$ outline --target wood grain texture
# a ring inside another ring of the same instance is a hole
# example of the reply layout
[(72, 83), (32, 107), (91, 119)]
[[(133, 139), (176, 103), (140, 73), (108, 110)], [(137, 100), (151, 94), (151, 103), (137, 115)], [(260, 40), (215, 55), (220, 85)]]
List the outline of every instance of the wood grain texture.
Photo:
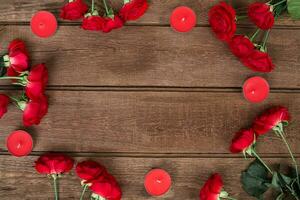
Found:
[[(49, 91), (50, 103), (49, 113), (39, 126), (29, 129), (29, 132), (33, 134), (35, 142), (35, 151), (95, 152), (179, 153), (197, 153), (201, 154), (210, 153), (229, 153), (228, 149), (232, 138), (235, 132), (242, 128), (246, 128), (250, 126), (255, 116), (272, 105), (284, 105), (288, 107), (294, 120), (287, 129), (287, 136), (295, 153), (300, 153), (300, 149), (296, 146), (300, 140), (299, 130), (300, 126), (300, 93), (272, 93), (267, 101), (259, 105), (251, 104), (244, 100), (241, 93), (187, 92), (144, 92), (74, 91)], [(0, 120), (1, 133), (0, 138), (0, 148), (6, 149), (4, 142), (7, 135), (12, 131), (18, 128), (22, 128), (21, 113), (12, 106), (6, 116)], [(258, 150), (263, 153), (288, 153), (279, 138), (270, 133), (259, 139)]]
[[(182, 5), (191, 7), (195, 12), (197, 16), (197, 25), (208, 25), (207, 18), (207, 14), (210, 7), (216, 4), (220, 0), (149, 0), (150, 5), (149, 9), (145, 15), (138, 20), (133, 22), (129, 22), (128, 24), (141, 25), (169, 25), (169, 17), (173, 9), (177, 7)], [(40, 1), (32, 0), (0, 0), (0, 23), (8, 23), (29, 22), (34, 13), (39, 10), (46, 10), (50, 11), (55, 14), (60, 22), (69, 23), (75, 23), (59, 19), (59, 10), (64, 4), (68, 0), (38, 0)], [(246, 9), (249, 3), (253, 2), (253, 0), (242, 0), (236, 1), (232, 0), (226, 1), (232, 4), (237, 10), (237, 14), (241, 15), (245, 15)], [(294, 26), (300, 26), (300, 21), (294, 21), (287, 16), (279, 18), (275, 25)], [(112, 6), (115, 10), (119, 10), (123, 4), (123, 0), (109, 0)], [(102, 1), (98, 0), (96, 3), (96, 7), (103, 13), (103, 8)], [(252, 23), (244, 20), (239, 22), (239, 23), (248, 25)], [(266, 2), (266, 0), (259, 0), (263, 2)], [(85, 2), (90, 2), (89, 0)]]
[[(220, 158), (154, 158), (100, 157), (76, 157), (75, 160), (80, 161), (90, 159), (100, 162), (106, 166), (113, 175), (115, 175), (123, 191), (123, 200), (129, 200), (158, 199), (149, 197), (144, 189), (143, 184), (144, 175), (152, 168), (164, 168), (171, 174), (173, 184), (171, 191), (160, 199), (175, 200), (193, 200), (198, 199), (199, 190), (205, 181), (212, 173), (217, 172), (221, 173), (223, 177), (226, 190), (234, 197), (238, 199), (249, 200), (254, 198), (249, 197), (242, 189), (240, 183), (240, 174), (247, 166), (250, 163), (251, 159), (247, 161), (242, 158), (232, 158), (228, 159)], [(53, 197), (51, 182), (47, 177), (37, 174), (32, 166), (37, 157), (33, 156), (17, 159), (10, 156), (0, 156), (0, 190), (1, 200), (31, 200), (52, 199)], [(79, 199), (81, 189), (80, 185), (80, 181), (72, 170), (71, 174), (64, 175), (60, 182), (60, 200), (75, 199)], [(281, 162), (287, 164), (290, 162), (286, 159), (265, 159), (269, 164)], [(270, 191), (269, 196), (265, 199), (273, 199), (276, 191)]]
[[(15, 38), (21, 38), (26, 41), (32, 60), (32, 65), (41, 62), (46, 62), (50, 73), (50, 85), (87, 86), (162, 86), (185, 87), (241, 87), (245, 79), (254, 75), (262, 75), (268, 80), (272, 88), (300, 88), (300, 56), (296, 52), (300, 52), (300, 30), (294, 30), (280, 29), (272, 31), (268, 45), (269, 51), (276, 66), (274, 72), (267, 74), (256, 73), (244, 66), (234, 57), (226, 46), (215, 38), (208, 27), (199, 27), (186, 34), (179, 34), (166, 27), (127, 27), (122, 30), (117, 30), (109, 34), (104, 34), (87, 32), (75, 27), (65, 26), (61, 27), (55, 36), (48, 39), (39, 39), (32, 34), (28, 26), (1, 26), (0, 43), (5, 46)], [(252, 33), (253, 29), (240, 29), (246, 33)]]

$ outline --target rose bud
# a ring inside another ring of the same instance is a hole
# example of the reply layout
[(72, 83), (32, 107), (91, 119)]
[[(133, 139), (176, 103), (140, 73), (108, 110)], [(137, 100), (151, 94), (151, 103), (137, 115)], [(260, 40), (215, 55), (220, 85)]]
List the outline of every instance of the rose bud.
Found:
[(209, 23), (211, 26), (212, 31), (216, 34), (217, 38), (218, 38), (223, 41), (230, 41), (231, 39), (235, 33), (236, 29), (236, 16), (235, 11), (231, 6), (224, 2), (220, 2), (220, 3), (211, 8), (208, 15), (209, 15)]
[(95, 179), (97, 179), (100, 175), (105, 174), (106, 174), (106, 170), (105, 167), (94, 161), (93, 161), (87, 160), (89, 161), (84, 161), (77, 164), (76, 169), (76, 173), (78, 177), (84, 180), (84, 183), (89, 183)]
[(54, 187), (55, 199), (59, 200), (58, 195), (58, 186), (57, 182), (60, 176), (65, 173), (69, 172), (73, 167), (74, 163), (74, 160), (68, 156), (58, 153), (47, 153), (39, 157), (37, 161), (35, 161), (35, 168), (37, 172), (41, 174), (45, 174), (52, 177), (53, 179)]
[(280, 106), (276, 107), (273, 107), (267, 110), (262, 114), (255, 119), (253, 124), (252, 127), (255, 132), (258, 136), (266, 133), (272, 129), (276, 128), (278, 126), (287, 125), (290, 119), (290, 115), (287, 108)]
[(200, 199), (201, 200), (213, 200), (226, 199), (230, 199), (227, 192), (223, 190), (223, 184), (222, 177), (217, 173), (215, 173), (207, 180), (202, 188), (201, 188), (199, 197)]
[(86, 16), (83, 20), (81, 28), (85, 30), (97, 31), (101, 31), (103, 28), (105, 21), (102, 17), (96, 15), (94, 16), (89, 15), (91, 16)]
[(48, 71), (45, 65), (46, 64), (38, 64), (31, 69), (27, 77), (27, 80), (25, 86), (25, 92), (29, 99), (33, 100), (37, 100), (44, 96), (44, 92), (47, 84), (48, 82)]
[(270, 57), (267, 53), (258, 50), (254, 50), (249, 56), (242, 58), (241, 57), (241, 62), (246, 66), (254, 71), (259, 72), (270, 72), (274, 69), (274, 65)]
[(242, 130), (236, 133), (235, 137), (232, 140), (231, 146), (230, 147), (230, 151), (233, 153), (239, 153), (247, 151), (248, 148), (252, 148), (251, 147), (255, 142), (255, 134), (253, 130), (251, 129), (247, 130)]
[(81, 0), (69, 0), (69, 3), (65, 4), (61, 9), (60, 17), (63, 19), (72, 20), (76, 20), (82, 18), (87, 11), (88, 10), (88, 6)]
[(120, 8), (119, 15), (122, 19), (122, 20), (127, 21), (132, 20), (136, 20), (142, 16), (146, 11), (147, 10), (149, 5), (148, 6), (147, 0), (130, 0), (129, 2), (125, 3), (121, 9)]
[(17, 102), (16, 102), (18, 107), (23, 111), (23, 122), (24, 126), (31, 126), (35, 124), (38, 125), (43, 117), (47, 114), (48, 110), (48, 101), (46, 96), (45, 95), (36, 101), (34, 100), (30, 100), (27, 102), (22, 100)]
[(254, 50), (254, 45), (246, 36), (242, 35), (235, 35), (229, 43), (230, 48), (233, 54), (239, 58), (241, 58), (249, 56)]
[(104, 175), (99, 177), (91, 183), (90, 190), (93, 192), (92, 197), (96, 199), (116, 200), (120, 200), (122, 196), (121, 188), (119, 186), (116, 180), (113, 176), (108, 173)]
[(261, 29), (266, 30), (271, 29), (274, 24), (274, 16), (272, 12), (271, 13), (271, 8), (268, 4), (259, 2), (258, 2), (250, 4), (248, 10), (248, 15), (250, 19), (255, 25)]
[(8, 104), (10, 103), (10, 100), (8, 96), (3, 94), (0, 94), (0, 120), (7, 111)]
[(28, 69), (29, 66), (28, 65), (29, 60), (27, 50), (26, 52), (25, 44), (22, 40), (16, 39), (9, 44), (8, 49), (8, 54), (3, 56), (5, 67), (10, 68), (17, 72), (22, 72)]
[(119, 18), (120, 17), (116, 15), (115, 14), (113, 18), (109, 17), (104, 18), (104, 22), (102, 31), (106, 33), (107, 33), (114, 29), (121, 28), (123, 25), (123, 21)]

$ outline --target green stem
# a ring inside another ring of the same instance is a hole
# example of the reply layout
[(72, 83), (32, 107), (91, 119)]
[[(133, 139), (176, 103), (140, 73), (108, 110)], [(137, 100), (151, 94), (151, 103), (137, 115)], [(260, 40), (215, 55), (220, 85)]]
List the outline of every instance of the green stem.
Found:
[(260, 31), (260, 29), (257, 29), (255, 33), (254, 33), (250, 39), (250, 41), (253, 41), (256, 37)]
[(94, 8), (95, 8), (94, 4), (94, 0), (92, 0), (92, 8), (91, 6), (92, 14), (94, 12)]
[(282, 131), (277, 131), (282, 139), (287, 148), (293, 162), (295, 167), (296, 173), (297, 178), (296, 176), (296, 178), (298, 186), (299, 188), (300, 186), (299, 175), (297, 162), (294, 156), (288, 143), (284, 135), (283, 129)]
[(271, 5), (275, 7), (278, 5), (287, 1), (288, 0), (282, 0), (282, 1), (275, 3), (277, 4)]
[(88, 184), (85, 184), (83, 188), (83, 190), (81, 194), (80, 200), (83, 200), (83, 198), (88, 186)]
[(103, 0), (103, 2), (106, 12), (107, 17), (109, 15), (109, 11), (107, 5), (106, 0)]
[(16, 98), (12, 96), (8, 96), (10, 99), (16, 102), (20, 101)]
[(236, 16), (236, 20), (239, 21), (237, 20), (247, 19), (249, 17), (247, 16)]
[(0, 80), (8, 80), (12, 79), (21, 80), (23, 79), (23, 77), (11, 76), (3, 76), (5, 77), (0, 77)]
[(56, 200), (60, 199), (58, 197), (58, 182), (57, 184), (58, 176), (55, 174), (52, 175), (53, 179), (53, 184), (55, 196), (55, 200)]
[(270, 31), (270, 29), (268, 30), (267, 31), (264, 38), (262, 46), (264, 50), (265, 49), (266, 43), (269, 37)]
[(252, 152), (257, 159), (262, 163), (269, 172), (273, 175), (273, 172), (267, 165), (260, 157), (254, 150), (253, 152)]

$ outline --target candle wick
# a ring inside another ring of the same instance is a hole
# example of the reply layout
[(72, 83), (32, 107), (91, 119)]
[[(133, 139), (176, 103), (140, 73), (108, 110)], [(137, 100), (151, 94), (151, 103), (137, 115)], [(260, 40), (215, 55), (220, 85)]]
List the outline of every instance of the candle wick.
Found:
[(18, 142), (17, 149), (21, 148), (21, 143), (19, 143)]

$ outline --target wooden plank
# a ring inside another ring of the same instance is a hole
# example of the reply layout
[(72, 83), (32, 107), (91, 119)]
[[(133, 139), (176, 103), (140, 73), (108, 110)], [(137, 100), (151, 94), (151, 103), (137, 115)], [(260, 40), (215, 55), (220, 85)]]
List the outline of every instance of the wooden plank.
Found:
[[(140, 25), (144, 24), (159, 25), (165, 25), (169, 24), (169, 16), (174, 8), (183, 5), (188, 6), (194, 9), (197, 15), (197, 25), (207, 25), (207, 14), (210, 7), (216, 4), (220, 0), (154, 0), (150, 0), (150, 7), (148, 11), (142, 18), (137, 21), (128, 23), (131, 24), (135, 24)], [(4, 0), (0, 0), (1, 7), (0, 8), (0, 23), (15, 22), (29, 22), (34, 13), (39, 10), (48, 10), (54, 13), (58, 18), (60, 8), (64, 5), (65, 0), (53, 0), (49, 1), (45, 0), (41, 0), (37, 1), (33, 0), (9, 0), (11, 1)], [(236, 8), (238, 8), (238, 14), (242, 15), (246, 10), (247, 5), (254, 0), (246, 0), (234, 1), (230, 0), (229, 2)], [(290, 18), (285, 16), (279, 19), (275, 24), (278, 25), (299, 26), (300, 22), (291, 20)], [(110, 0), (112, 6), (117, 10), (121, 8), (123, 0)], [(96, 1), (96, 4), (99, 9), (103, 11), (103, 6), (100, 1)], [(242, 24), (249, 24), (249, 21), (241, 21)], [(64, 23), (68, 23), (68, 21), (64, 21)], [(59, 19), (57, 20), (63, 21)], [(265, 1), (267, 0), (260, 0)]]
[[(5, 47), (10, 39), (21, 38), (25, 40), (31, 53), (32, 63), (46, 62), (50, 72), (50, 85), (87, 86), (156, 86), (193, 87), (241, 87), (245, 79), (251, 76), (259, 74), (267, 78), (272, 88), (300, 88), (299, 78), (300, 74), (300, 65), (298, 53), (300, 49), (299, 42), (300, 30), (293, 30), (279, 29), (272, 31), (268, 45), (270, 53), (276, 66), (274, 72), (267, 74), (256, 73), (244, 66), (234, 57), (226, 46), (215, 38), (208, 27), (195, 28), (192, 32), (183, 35), (174, 32), (166, 27), (127, 27), (122, 30), (106, 34), (86, 32), (76, 27), (60, 27), (60, 31), (53, 37), (48, 39), (39, 39), (32, 34), (28, 26), (2, 26), (0, 34), (0, 43)], [(252, 29), (241, 29), (242, 32), (251, 34)], [(282, 37), (287, 34), (290, 37)]]
[[(152, 168), (163, 168), (169, 171), (173, 181), (172, 190), (162, 199), (173, 199), (178, 200), (183, 199), (187, 200), (198, 199), (199, 190), (211, 173), (218, 172), (222, 174), (224, 180), (225, 188), (232, 196), (238, 199), (249, 200), (255, 198), (250, 198), (242, 189), (240, 183), (240, 174), (247, 166), (252, 159), (246, 161), (242, 158), (154, 158), (104, 157), (92, 157), (86, 158), (80, 157), (76, 157), (77, 161), (88, 159), (92, 159), (102, 163), (107, 166), (110, 172), (115, 175), (121, 186), (123, 191), (123, 199), (155, 199), (148, 196), (144, 189), (143, 184), (144, 175)], [(0, 156), (0, 184), (0, 194), (2, 200), (29, 200), (52, 199), (53, 194), (50, 180), (45, 176), (37, 174), (32, 166), (38, 156), (32, 156), (17, 159), (10, 156)], [(64, 176), (60, 182), (60, 199), (79, 199), (81, 190), (80, 181), (76, 176), (74, 172)], [(288, 164), (289, 159), (264, 159), (270, 163), (279, 162)], [(274, 199), (270, 195), (268, 199)]]
[[(138, 91), (134, 92), (84, 91), (49, 91), (50, 103), (49, 113), (40, 125), (28, 130), (33, 134), (35, 142), (35, 151), (47, 151), (52, 150), (72, 152), (128, 152), (151, 153), (229, 153), (228, 147), (235, 132), (242, 128), (246, 128), (250, 126), (255, 116), (271, 105), (284, 105), (288, 107), (294, 120), (287, 129), (287, 136), (295, 153), (300, 153), (298, 146), (300, 139), (299, 131), (300, 127), (300, 93), (272, 93), (267, 101), (257, 105), (248, 103), (243, 97), (241, 93), (205, 92), (148, 92)], [(1, 133), (0, 138), (0, 148), (5, 149), (5, 139), (10, 132), (22, 127), (21, 112), (12, 106), (6, 116), (0, 120)], [(263, 153), (288, 153), (279, 138), (270, 133), (258, 140), (262, 141), (258, 146), (258, 150)]]

